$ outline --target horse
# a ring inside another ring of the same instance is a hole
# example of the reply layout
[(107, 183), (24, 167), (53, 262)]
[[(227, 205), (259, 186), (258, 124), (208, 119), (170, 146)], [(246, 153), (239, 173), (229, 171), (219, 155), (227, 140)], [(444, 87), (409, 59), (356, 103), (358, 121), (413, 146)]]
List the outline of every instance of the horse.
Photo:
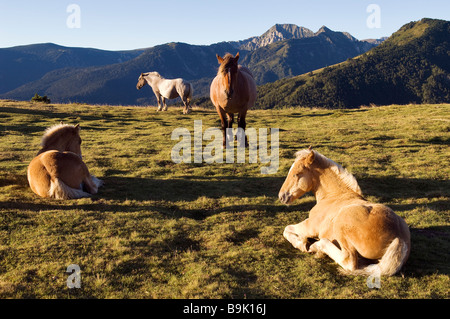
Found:
[[(256, 84), (252, 74), (249, 69), (238, 64), (239, 56), (239, 52), (234, 56), (228, 53), (223, 58), (216, 53), (216, 57), (220, 65), (216, 76), (213, 80), (210, 87), (210, 98), (220, 117), (223, 134), (223, 146), (227, 147), (226, 128), (232, 128), (234, 120), (234, 113), (238, 113), (238, 126), (245, 131), (246, 125), (246, 116), (248, 109), (254, 106), (256, 100), (257, 94)], [(247, 137), (245, 137), (245, 145), (248, 146)]]
[(97, 193), (99, 187), (104, 183), (91, 174), (82, 159), (81, 148), (80, 128), (79, 124), (75, 125), (70, 125), (61, 123), (47, 128), (42, 138), (41, 147), (36, 156), (30, 163), (27, 170), (27, 176), (29, 184), (33, 192), (38, 195), (45, 198), (66, 199), (71, 199), (87, 197)]
[(162, 110), (167, 111), (166, 99), (174, 99), (179, 96), (181, 98), (184, 105), (183, 114), (189, 114), (191, 111), (190, 103), (192, 99), (193, 92), (193, 88), (191, 84), (180, 78), (174, 79), (166, 79), (161, 76), (158, 72), (149, 72), (140, 74), (136, 87), (139, 91), (146, 83), (151, 87), (157, 99), (158, 107), (157, 112)]
[(287, 226), (284, 231), (283, 236), (296, 248), (303, 252), (314, 253), (319, 257), (327, 255), (341, 266), (343, 274), (374, 276), (391, 276), (398, 272), (409, 257), (411, 246), (409, 229), (405, 221), (385, 205), (370, 202), (364, 199), (356, 178), (340, 165), (322, 155), (310, 147), (296, 153), (296, 158), (279, 192), (279, 200), (283, 203), (288, 205), (307, 192), (313, 192), (316, 199), (316, 204), (309, 213), (309, 218), (297, 224)]

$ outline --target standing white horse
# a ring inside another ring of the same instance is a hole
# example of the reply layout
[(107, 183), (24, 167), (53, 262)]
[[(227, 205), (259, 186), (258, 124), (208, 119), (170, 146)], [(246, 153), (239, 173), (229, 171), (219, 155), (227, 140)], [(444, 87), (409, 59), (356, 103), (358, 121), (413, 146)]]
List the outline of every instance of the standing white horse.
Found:
[(145, 73), (141, 73), (136, 86), (139, 91), (146, 83), (151, 87), (157, 99), (158, 103), (158, 107), (157, 112), (162, 110), (167, 111), (166, 99), (173, 99), (179, 96), (182, 100), (184, 105), (183, 114), (187, 114), (191, 112), (190, 106), (190, 102), (192, 98), (193, 90), (192, 85), (184, 80), (180, 78), (174, 79), (166, 79), (161, 76), (158, 72), (149, 72)]

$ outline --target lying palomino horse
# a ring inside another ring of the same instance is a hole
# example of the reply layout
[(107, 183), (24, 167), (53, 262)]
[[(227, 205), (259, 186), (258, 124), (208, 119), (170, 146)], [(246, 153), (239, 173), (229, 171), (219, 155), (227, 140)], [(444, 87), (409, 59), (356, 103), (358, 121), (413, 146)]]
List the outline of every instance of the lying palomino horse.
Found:
[[(283, 236), (296, 248), (304, 252), (316, 253), (320, 256), (323, 252), (344, 268), (344, 273), (359, 275), (393, 275), (399, 271), (406, 261), (410, 252), (410, 231), (405, 221), (384, 205), (368, 202), (363, 198), (359, 185), (354, 177), (338, 164), (315, 151), (310, 148), (297, 152), (295, 160), (279, 193), (279, 200), (287, 205), (309, 191), (313, 192), (317, 202), (310, 212), (308, 218), (299, 224), (286, 226)], [(319, 239), (309, 246), (308, 239)]]
[(27, 175), (30, 186), (33, 192), (42, 197), (47, 197), (59, 199), (70, 199), (87, 197), (97, 193), (98, 189), (102, 184), (102, 181), (91, 175), (81, 157), (81, 139), (79, 133), (81, 128), (78, 124), (75, 126), (62, 123), (51, 127), (46, 130), (41, 143), (42, 148), (31, 162), (28, 167)]
[(193, 89), (191, 84), (180, 78), (174, 79), (166, 79), (161, 76), (158, 72), (149, 72), (145, 73), (141, 73), (136, 86), (139, 91), (146, 83), (151, 87), (157, 99), (158, 105), (157, 112), (162, 110), (167, 111), (166, 99), (174, 99), (179, 96), (182, 100), (184, 105), (183, 114), (187, 114), (191, 112), (190, 106), (190, 102), (192, 98), (193, 93)]
[[(216, 55), (218, 61), (220, 65), (217, 75), (213, 80), (210, 87), (210, 97), (220, 117), (223, 134), (223, 146), (227, 147), (226, 129), (231, 128), (234, 121), (234, 113), (238, 113), (238, 126), (245, 131), (246, 125), (245, 121), (247, 110), (254, 106), (257, 94), (256, 85), (252, 74), (248, 68), (238, 65), (239, 54), (238, 52), (234, 58), (231, 54), (227, 53), (223, 58), (218, 55)], [(245, 144), (248, 145), (247, 138), (245, 136)]]

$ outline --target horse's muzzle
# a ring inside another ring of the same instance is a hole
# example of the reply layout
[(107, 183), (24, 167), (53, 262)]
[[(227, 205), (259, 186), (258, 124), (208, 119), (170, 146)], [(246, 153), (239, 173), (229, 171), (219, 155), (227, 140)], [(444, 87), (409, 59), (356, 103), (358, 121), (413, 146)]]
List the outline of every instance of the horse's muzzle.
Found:
[(287, 192), (286, 192), (281, 193), (280, 191), (279, 195), (279, 199), (282, 203), (287, 204), (289, 204), (291, 200), (291, 198), (292, 196)]
[(230, 91), (226, 90), (225, 93), (226, 95), (228, 100), (230, 100), (232, 97), (234, 93), (234, 90), (232, 89), (228, 90)]

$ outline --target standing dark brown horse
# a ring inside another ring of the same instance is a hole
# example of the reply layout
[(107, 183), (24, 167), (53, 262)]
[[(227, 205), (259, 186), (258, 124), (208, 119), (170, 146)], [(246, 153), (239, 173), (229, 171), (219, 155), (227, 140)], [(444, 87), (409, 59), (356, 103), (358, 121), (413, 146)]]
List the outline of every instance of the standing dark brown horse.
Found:
[[(234, 58), (231, 54), (227, 53), (223, 58), (216, 54), (220, 66), (217, 75), (212, 82), (210, 89), (210, 97), (220, 117), (223, 134), (223, 146), (227, 147), (226, 129), (231, 128), (234, 121), (234, 113), (238, 113), (238, 126), (245, 131), (246, 125), (245, 121), (247, 110), (255, 104), (257, 93), (256, 84), (252, 74), (248, 68), (238, 65), (239, 54), (238, 52)], [(247, 137), (245, 141), (247, 146)]]

